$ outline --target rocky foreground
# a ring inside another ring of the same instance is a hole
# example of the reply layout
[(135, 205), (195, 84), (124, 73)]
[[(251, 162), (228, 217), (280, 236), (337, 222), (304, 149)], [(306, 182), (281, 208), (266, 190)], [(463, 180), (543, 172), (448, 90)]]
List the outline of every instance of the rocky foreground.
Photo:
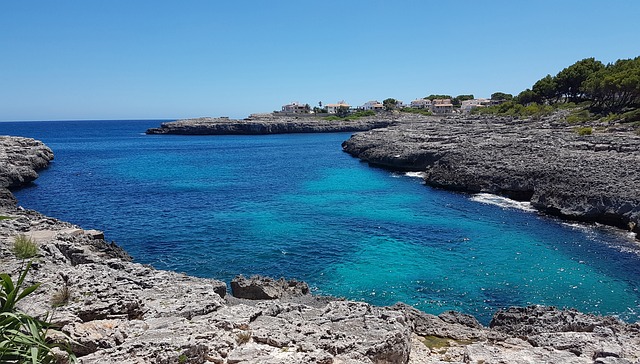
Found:
[(421, 122), (403, 124), (356, 134), (342, 145), (345, 151), (372, 164), (398, 170), (422, 171), (427, 184), (452, 190), (471, 192), (484, 192), (502, 195), (516, 199), (530, 201), (535, 208), (547, 213), (581, 221), (602, 223), (633, 231), (640, 237), (640, 135), (625, 126), (594, 125), (592, 135), (578, 135), (576, 126), (567, 124), (561, 114), (539, 120), (522, 120), (507, 118), (462, 116), (439, 119), (426, 119)]
[[(611, 317), (600, 317), (569, 310), (538, 306), (505, 309), (497, 312), (488, 328), (481, 325), (473, 317), (450, 311), (437, 316), (427, 314), (403, 304), (387, 307), (377, 307), (364, 303), (309, 295), (309, 287), (302, 282), (238, 277), (231, 283), (232, 295), (227, 293), (227, 285), (223, 282), (158, 270), (136, 263), (118, 246), (105, 240), (100, 232), (87, 230), (16, 206), (12, 197), (3, 193), (0, 209), (0, 269), (15, 276), (24, 263), (13, 256), (12, 247), (14, 237), (21, 234), (32, 237), (40, 247), (27, 283), (42, 282), (42, 286), (22, 304), (21, 310), (36, 316), (53, 311), (53, 321), (74, 339), (73, 348), (82, 363), (443, 363), (640, 363), (640, 323), (628, 324)], [(54, 155), (42, 143), (29, 139), (0, 137), (0, 188), (5, 189), (35, 179), (37, 169), (44, 167)]]
[(328, 120), (322, 117), (304, 116), (280, 116), (276, 114), (255, 114), (243, 120), (224, 118), (212, 118), (208, 117), (202, 118), (178, 120), (178, 121), (162, 123), (159, 128), (151, 128), (146, 131), (147, 134), (209, 135), (255, 135), (274, 134), (307, 133), (346, 132), (364, 131), (388, 126), (394, 124), (398, 117), (391, 114), (381, 117), (370, 117), (353, 120)]

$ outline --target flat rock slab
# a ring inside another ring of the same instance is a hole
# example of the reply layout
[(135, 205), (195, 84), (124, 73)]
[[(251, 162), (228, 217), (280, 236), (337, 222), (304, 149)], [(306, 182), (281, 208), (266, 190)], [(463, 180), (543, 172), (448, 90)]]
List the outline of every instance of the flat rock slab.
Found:
[(385, 127), (394, 124), (399, 116), (389, 115), (377, 117), (367, 117), (354, 120), (328, 120), (322, 117), (300, 116), (294, 116), (260, 115), (241, 120), (222, 118), (207, 118), (187, 119), (164, 123), (158, 128), (151, 128), (146, 131), (147, 134), (169, 134), (192, 135), (255, 135), (301, 133), (321, 133), (362, 131)]

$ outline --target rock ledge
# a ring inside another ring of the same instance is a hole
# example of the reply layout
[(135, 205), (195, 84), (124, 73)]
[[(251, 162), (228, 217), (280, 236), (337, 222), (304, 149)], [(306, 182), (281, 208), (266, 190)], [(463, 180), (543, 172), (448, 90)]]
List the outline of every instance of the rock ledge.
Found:
[(425, 119), (422, 123), (403, 124), (356, 134), (342, 144), (344, 151), (369, 163), (391, 169), (424, 172), (426, 184), (436, 187), (474, 193), (482, 192), (502, 195), (518, 200), (530, 201), (534, 207), (546, 213), (580, 221), (601, 223), (640, 233), (640, 166), (640, 136), (624, 128), (597, 126), (593, 135), (582, 136), (575, 132), (575, 126), (567, 124), (560, 114), (538, 120), (515, 120), (508, 118), (468, 117), (452, 117), (440, 119)]

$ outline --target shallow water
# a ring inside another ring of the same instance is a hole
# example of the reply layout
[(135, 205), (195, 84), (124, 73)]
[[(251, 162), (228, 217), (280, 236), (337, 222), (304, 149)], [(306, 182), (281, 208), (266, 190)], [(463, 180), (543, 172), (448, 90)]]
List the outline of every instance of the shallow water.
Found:
[(139, 261), (160, 268), (228, 281), (237, 274), (260, 274), (305, 279), (317, 292), (385, 305), (403, 301), (434, 314), (451, 308), (476, 315), (485, 324), (496, 309), (511, 305), (543, 304), (577, 308), (589, 312), (618, 315), (629, 321), (638, 321), (640, 261), (637, 244), (626, 234), (604, 227), (567, 223), (533, 213), (528, 205), (486, 195), (473, 196), (428, 188), (416, 174), (405, 175), (373, 168), (342, 152), (339, 144), (350, 134), (312, 134), (256, 136), (189, 136), (143, 135), (145, 128), (157, 126), (159, 121), (80, 121), (58, 122), (0, 123), (0, 134), (21, 135), (41, 139), (55, 151), (56, 159), (33, 185), (16, 192), (21, 205), (82, 226), (104, 230), (108, 239), (118, 242)]

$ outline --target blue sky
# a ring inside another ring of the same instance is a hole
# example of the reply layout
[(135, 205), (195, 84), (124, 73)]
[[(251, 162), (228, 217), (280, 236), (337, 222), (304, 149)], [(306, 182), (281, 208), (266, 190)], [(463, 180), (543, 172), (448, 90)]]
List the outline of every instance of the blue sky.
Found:
[(314, 105), (344, 100), (353, 105), (392, 97), (407, 102), (433, 93), (485, 97), (496, 91), (516, 94), (540, 79), (584, 58), (593, 57), (605, 63), (640, 55), (640, 1), (539, 0), (535, 1), (432, 1), (428, 0), (370, 1), (226, 1), (100, 0), (13, 1), (0, 1), (0, 120), (121, 119), (165, 119), (205, 116), (247, 117), (252, 112), (270, 112), (293, 100)]

